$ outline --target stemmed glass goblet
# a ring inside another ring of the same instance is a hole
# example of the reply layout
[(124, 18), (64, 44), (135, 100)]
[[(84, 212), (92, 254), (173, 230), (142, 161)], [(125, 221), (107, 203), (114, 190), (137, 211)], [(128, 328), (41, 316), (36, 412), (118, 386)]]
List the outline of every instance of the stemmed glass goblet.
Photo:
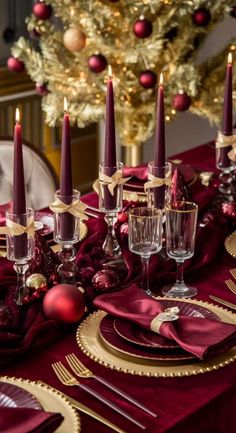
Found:
[(16, 305), (23, 305), (25, 296), (29, 293), (25, 283), (25, 274), (29, 267), (29, 261), (34, 257), (34, 213), (32, 209), (28, 208), (25, 213), (20, 214), (16, 214), (9, 210), (6, 213), (6, 224), (8, 231), (6, 235), (7, 255), (8, 259), (14, 262), (13, 267), (17, 274), (17, 286), (15, 298)]
[(174, 284), (166, 286), (162, 288), (162, 293), (167, 296), (176, 297), (193, 297), (198, 293), (196, 288), (185, 284), (183, 274), (184, 261), (192, 257), (194, 253), (195, 243), (195, 238), (198, 210), (198, 205), (192, 202), (178, 201), (170, 204), (166, 210), (166, 249), (168, 257), (175, 259), (177, 265), (176, 280)]
[(62, 247), (59, 253), (59, 257), (62, 263), (58, 266), (57, 270), (63, 282), (72, 283), (74, 282), (77, 271), (77, 267), (74, 262), (76, 255), (76, 251), (73, 245), (79, 241), (80, 231), (80, 218), (76, 216), (76, 212), (69, 212), (72, 207), (77, 208), (79, 212), (80, 192), (74, 189), (72, 196), (62, 196), (59, 191), (56, 192), (55, 197), (55, 202), (50, 207), (54, 213), (54, 240)]
[(142, 284), (143, 289), (148, 295), (152, 295), (149, 284), (149, 263), (151, 255), (158, 253), (161, 249), (162, 245), (162, 212), (154, 208), (138, 207), (130, 210), (128, 218), (128, 223), (129, 227), (128, 236), (129, 247), (130, 251), (141, 256), (142, 262), (142, 275), (143, 279)]
[(123, 188), (123, 183), (122, 179), (123, 165), (121, 162), (117, 162), (116, 166), (112, 167), (106, 167), (103, 163), (99, 164), (99, 210), (105, 213), (105, 220), (107, 224), (107, 234), (105, 240), (103, 244), (103, 249), (107, 256), (115, 259), (121, 257), (121, 250), (117, 239), (115, 233), (114, 226), (117, 220), (117, 213), (122, 210)]

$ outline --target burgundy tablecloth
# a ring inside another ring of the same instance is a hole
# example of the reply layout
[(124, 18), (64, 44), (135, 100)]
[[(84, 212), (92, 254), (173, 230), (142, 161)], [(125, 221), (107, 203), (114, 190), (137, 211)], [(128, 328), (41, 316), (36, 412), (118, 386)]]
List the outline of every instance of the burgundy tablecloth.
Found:
[[(157, 378), (139, 377), (109, 370), (91, 360), (78, 349), (75, 339), (75, 329), (71, 330), (44, 351), (30, 356), (11, 367), (7, 367), (1, 370), (1, 374), (44, 381), (88, 405), (93, 409), (101, 413), (129, 433), (137, 433), (139, 429), (129, 422), (89, 396), (83, 391), (79, 389), (66, 387), (60, 384), (53, 373), (51, 367), (51, 363), (59, 360), (63, 360), (65, 355), (73, 351), (96, 373), (107, 378), (125, 391), (135, 396), (141, 401), (157, 412), (159, 417), (155, 420), (130, 404), (118, 398), (93, 380), (89, 379), (86, 383), (97, 390), (102, 390), (104, 394), (145, 424), (149, 433), (235, 433), (235, 419), (234, 412), (236, 405), (236, 372), (235, 363), (229, 365), (212, 372), (195, 376), (176, 378)], [(198, 298), (209, 302), (209, 293), (222, 297), (235, 303), (235, 295), (227, 289), (224, 280), (230, 277), (229, 269), (236, 267), (235, 260), (225, 252), (222, 244), (221, 260), (196, 275), (194, 280), (199, 290)], [(215, 162), (213, 145), (204, 145), (177, 156), (200, 170), (213, 170)], [(107, 433), (111, 430), (85, 415), (81, 415), (82, 421), (82, 433), (90, 433), (97, 430), (101, 433)], [(84, 201), (88, 201), (92, 204), (96, 204), (96, 198), (95, 193), (84, 197)]]

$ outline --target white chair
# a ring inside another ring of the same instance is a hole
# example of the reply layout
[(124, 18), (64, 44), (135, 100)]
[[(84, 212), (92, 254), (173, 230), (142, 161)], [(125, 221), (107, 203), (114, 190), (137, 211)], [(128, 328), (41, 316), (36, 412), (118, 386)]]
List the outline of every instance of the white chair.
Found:
[[(27, 206), (31, 207), (35, 210), (41, 209), (46, 207), (53, 201), (55, 192), (58, 187), (58, 183), (56, 175), (53, 168), (45, 156), (35, 148), (24, 142), (23, 147), (24, 173), (25, 178), (26, 198)], [(13, 139), (9, 138), (0, 139), (0, 205), (11, 201), (13, 197)]]

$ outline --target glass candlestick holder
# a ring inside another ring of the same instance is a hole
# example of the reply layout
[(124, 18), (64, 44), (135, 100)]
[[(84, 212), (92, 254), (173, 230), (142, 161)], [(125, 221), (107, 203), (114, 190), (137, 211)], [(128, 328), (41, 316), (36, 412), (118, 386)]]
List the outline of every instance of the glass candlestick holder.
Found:
[(234, 129), (232, 135), (225, 135), (219, 130), (218, 135), (216, 141), (216, 167), (220, 170), (219, 179), (219, 184), (218, 188), (220, 193), (228, 196), (236, 194), (235, 164), (236, 158), (236, 153), (233, 146), (236, 142), (236, 134)]
[(78, 268), (74, 262), (76, 255), (76, 250), (73, 245), (79, 241), (80, 231), (80, 217), (76, 216), (78, 210), (79, 213), (80, 196), (80, 192), (76, 190), (73, 190), (73, 194), (68, 196), (63, 195), (62, 196), (58, 190), (55, 195), (55, 201), (50, 207), (54, 213), (54, 239), (56, 243), (60, 245), (61, 249), (58, 255), (61, 262), (57, 269), (62, 281), (63, 282), (74, 283), (75, 281)]
[(157, 166), (152, 160), (148, 165), (148, 181), (144, 186), (145, 190), (147, 193), (147, 207), (153, 207), (160, 210), (164, 211), (166, 207), (169, 203), (171, 199), (171, 189), (172, 169), (172, 165), (170, 162), (166, 162), (164, 166)]
[(103, 249), (107, 256), (114, 259), (121, 257), (121, 250), (117, 239), (115, 233), (114, 227), (117, 220), (117, 214), (122, 208), (123, 190), (123, 186), (124, 180), (122, 175), (123, 171), (123, 165), (120, 161), (115, 166), (109, 167), (105, 166), (103, 163), (99, 164), (99, 210), (105, 213), (105, 220), (107, 224), (107, 234), (105, 240), (103, 244)]
[(15, 298), (16, 304), (20, 306), (23, 305), (25, 296), (29, 293), (25, 283), (25, 276), (29, 266), (29, 261), (34, 257), (34, 212), (31, 208), (27, 208), (26, 213), (16, 214), (10, 211), (6, 211), (6, 226), (8, 230), (6, 235), (7, 255), (8, 259), (14, 262), (13, 267), (17, 274), (17, 286)]

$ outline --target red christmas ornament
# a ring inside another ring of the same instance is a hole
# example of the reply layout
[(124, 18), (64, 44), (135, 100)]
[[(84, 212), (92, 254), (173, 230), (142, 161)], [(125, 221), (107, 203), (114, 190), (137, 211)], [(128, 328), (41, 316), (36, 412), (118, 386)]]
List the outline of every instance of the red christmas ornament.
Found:
[(10, 71), (15, 72), (22, 72), (25, 68), (24, 63), (20, 60), (19, 59), (12, 56), (8, 58), (7, 62), (7, 66)]
[(155, 87), (157, 81), (157, 77), (155, 73), (154, 72), (150, 70), (146, 70), (141, 73), (139, 77), (139, 82), (143, 87), (147, 89)]
[(178, 168), (176, 167), (173, 174), (171, 183), (170, 200), (171, 202), (182, 201), (190, 201), (191, 199), (191, 194), (187, 185)]
[(90, 56), (90, 58), (88, 60), (88, 65), (91, 71), (97, 73), (103, 72), (107, 65), (107, 61), (105, 57), (101, 54), (97, 54)]
[(230, 12), (230, 15), (234, 18), (236, 18), (236, 6), (232, 8)]
[(152, 26), (152, 22), (147, 19), (143, 18), (141, 18), (135, 22), (133, 28), (134, 34), (139, 38), (145, 38), (150, 36), (152, 32), (153, 28)]
[(36, 91), (39, 95), (44, 96), (49, 93), (48, 88), (47, 90), (47, 85), (45, 84), (36, 84), (35, 89)]
[(120, 231), (122, 238), (124, 238), (128, 236), (129, 229), (129, 225), (128, 222), (124, 222), (121, 227), (120, 230)]
[(173, 99), (173, 107), (178, 111), (184, 111), (188, 110), (188, 109), (191, 104), (191, 99), (189, 95), (187, 93), (183, 92), (179, 92)]
[(85, 311), (85, 303), (84, 296), (80, 290), (76, 286), (68, 284), (60, 284), (51, 288), (46, 294), (43, 300), (43, 311), (46, 317), (57, 321), (63, 323), (75, 323), (79, 321), (82, 317)]
[(127, 213), (123, 212), (122, 212), (118, 213), (118, 214), (117, 218), (120, 223), (123, 223), (127, 221), (128, 220), (128, 216)]
[(235, 219), (236, 217), (236, 202), (226, 202), (222, 204), (222, 208), (223, 214), (231, 219)]
[(92, 280), (92, 283), (95, 290), (102, 292), (117, 287), (119, 283), (119, 278), (117, 272), (111, 269), (105, 269), (97, 272), (94, 276)]
[(204, 8), (200, 8), (196, 10), (195, 11), (193, 17), (193, 23), (197, 26), (201, 27), (202, 26), (207, 26), (211, 20), (211, 16), (210, 11)]
[(43, 20), (47, 20), (51, 17), (52, 13), (52, 8), (51, 6), (46, 4), (43, 2), (38, 2), (34, 4), (33, 9), (33, 14), (34, 14), (36, 18)]

